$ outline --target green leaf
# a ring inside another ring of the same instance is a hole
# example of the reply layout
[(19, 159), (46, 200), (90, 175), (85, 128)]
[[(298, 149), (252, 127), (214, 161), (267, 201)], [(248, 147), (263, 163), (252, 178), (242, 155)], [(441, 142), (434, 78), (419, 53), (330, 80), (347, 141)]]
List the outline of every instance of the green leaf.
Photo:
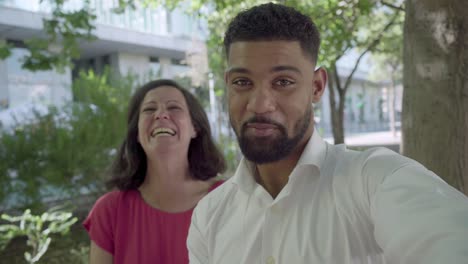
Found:
[(11, 55), (11, 50), (13, 47), (12, 45), (7, 43), (4, 41), (0, 41), (0, 60), (3, 60), (7, 58)]
[(24, 255), (25, 258), (27, 262), (32, 263), (34, 263), (32, 261), (32, 257), (30, 253), (29, 252), (25, 252)]

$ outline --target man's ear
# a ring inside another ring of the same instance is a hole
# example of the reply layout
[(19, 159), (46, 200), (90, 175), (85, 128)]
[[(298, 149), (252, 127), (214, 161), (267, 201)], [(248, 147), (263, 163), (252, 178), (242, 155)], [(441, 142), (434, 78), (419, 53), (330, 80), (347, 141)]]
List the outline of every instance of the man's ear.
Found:
[(320, 101), (323, 94), (324, 93), (327, 81), (327, 73), (325, 69), (321, 67), (314, 71), (313, 88), (313, 92), (312, 101), (313, 103), (317, 103)]

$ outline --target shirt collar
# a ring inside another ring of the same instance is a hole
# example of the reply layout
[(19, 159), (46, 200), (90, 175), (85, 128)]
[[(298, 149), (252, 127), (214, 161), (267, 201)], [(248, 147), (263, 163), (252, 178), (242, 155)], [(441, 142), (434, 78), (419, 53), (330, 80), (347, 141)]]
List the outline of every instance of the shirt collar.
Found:
[(257, 184), (254, 178), (255, 166), (254, 164), (243, 157), (242, 158), (239, 164), (235, 173), (232, 178), (232, 182), (237, 185), (240, 189), (247, 193), (251, 193)]
[(319, 134), (317, 130), (314, 131), (298, 161), (296, 167), (304, 165), (312, 165), (316, 167), (320, 172), (326, 157), (327, 151), (327, 144), (322, 138)]
[[(326, 157), (327, 151), (327, 143), (322, 139), (317, 130), (314, 131), (298, 161), (296, 168), (300, 166), (314, 166), (318, 171), (320, 176), (321, 169)], [(236, 171), (232, 178), (232, 183), (236, 184), (240, 189), (248, 193), (252, 192), (256, 185), (257, 184), (254, 178), (255, 165), (251, 162), (242, 157), (242, 158)]]

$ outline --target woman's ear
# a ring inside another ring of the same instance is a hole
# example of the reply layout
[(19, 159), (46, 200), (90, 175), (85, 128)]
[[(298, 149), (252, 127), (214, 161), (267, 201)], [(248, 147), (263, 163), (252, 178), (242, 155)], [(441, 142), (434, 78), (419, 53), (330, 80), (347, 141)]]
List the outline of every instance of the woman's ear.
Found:
[(197, 125), (193, 124), (193, 123), (192, 121), (192, 126), (193, 130), (192, 128), (192, 133), (191, 137), (192, 139), (197, 137), (199, 129)]

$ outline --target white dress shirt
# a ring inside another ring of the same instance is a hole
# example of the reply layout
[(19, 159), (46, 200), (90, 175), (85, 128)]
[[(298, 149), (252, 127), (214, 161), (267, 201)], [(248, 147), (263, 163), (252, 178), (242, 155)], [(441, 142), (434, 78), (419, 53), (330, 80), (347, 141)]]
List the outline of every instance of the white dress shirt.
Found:
[(234, 176), (200, 201), (193, 214), (187, 242), (191, 264), (252, 264), (263, 263), (298, 264), (302, 263), (325, 264), (369, 263), (382, 264), (459, 264), (468, 263), (468, 198), (447, 184), (433, 173), (414, 161), (383, 148), (359, 152), (346, 149), (343, 145), (328, 145), (315, 131), (291, 174), (288, 182), (275, 199), (260, 185), (254, 179), (251, 163), (243, 159)]

